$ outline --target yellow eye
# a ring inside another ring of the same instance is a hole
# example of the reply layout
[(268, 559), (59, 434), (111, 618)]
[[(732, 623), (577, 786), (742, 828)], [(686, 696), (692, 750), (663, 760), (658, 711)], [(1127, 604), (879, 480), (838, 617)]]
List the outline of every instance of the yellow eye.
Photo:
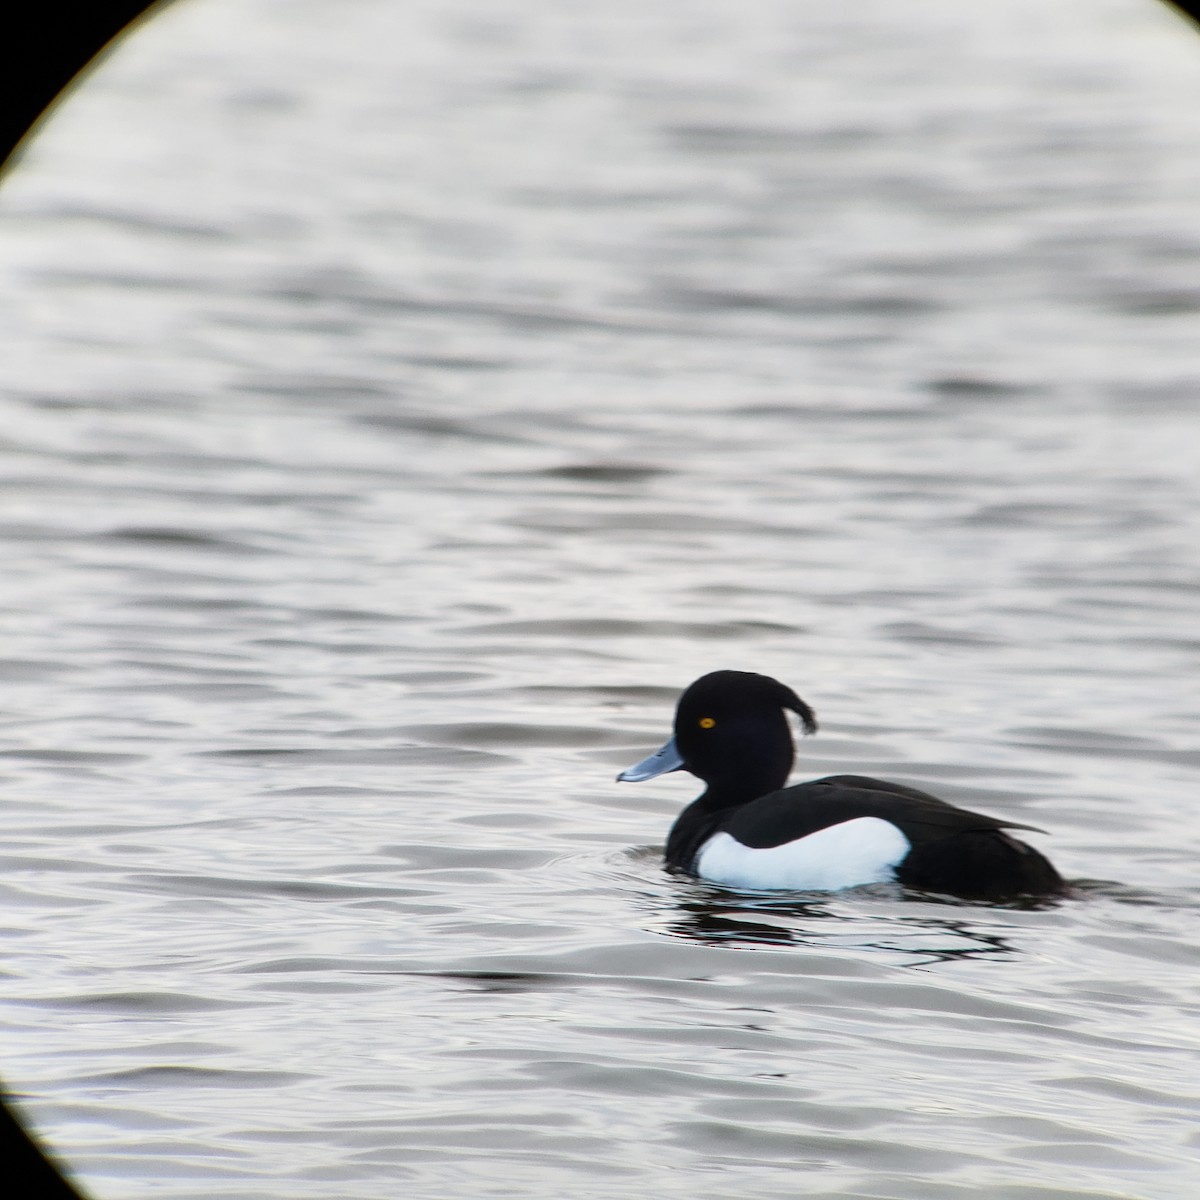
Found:
[(699, 720), (699, 726), (703, 729), (710, 729), (714, 727), (716, 723), (714, 719), (710, 717), (704, 717)]

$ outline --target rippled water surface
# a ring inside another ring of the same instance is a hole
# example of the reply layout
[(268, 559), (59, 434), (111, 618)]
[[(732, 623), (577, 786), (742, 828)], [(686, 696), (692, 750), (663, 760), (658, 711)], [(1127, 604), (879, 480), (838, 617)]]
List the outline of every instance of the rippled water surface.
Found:
[[(1191, 1200), (1200, 1174), (1200, 824), (1197, 813), (1200, 544), (1200, 40), (1149, 0), (607, 3), (588, 7), (523, 0), (189, 0), (142, 27), (63, 105), (0, 188), (0, 466), (4, 481), (0, 731), (0, 1067), (30, 1118), (96, 1198), (827, 1197)], [(657, 853), (694, 780), (616, 785), (614, 773), (660, 743), (680, 687), (717, 666), (767, 671), (794, 686), (821, 714), (799, 770), (887, 775), (1047, 830), (1033, 838), (1078, 886), (1072, 900), (1031, 910), (954, 904), (880, 888), (827, 896), (744, 895), (665, 875)]]

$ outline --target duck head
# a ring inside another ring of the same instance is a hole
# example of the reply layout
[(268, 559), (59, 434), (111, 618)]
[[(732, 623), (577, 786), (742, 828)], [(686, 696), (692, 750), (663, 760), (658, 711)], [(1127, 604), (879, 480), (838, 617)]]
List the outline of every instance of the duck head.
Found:
[(815, 713), (793, 690), (769, 676), (739, 671), (718, 671), (703, 676), (688, 687), (679, 700), (675, 716), (673, 736), (659, 751), (617, 775), (618, 781), (639, 782), (682, 768), (708, 783), (710, 796), (719, 794), (726, 803), (761, 795), (783, 786), (792, 767), (795, 751), (786, 711), (798, 713), (805, 734), (817, 731)]

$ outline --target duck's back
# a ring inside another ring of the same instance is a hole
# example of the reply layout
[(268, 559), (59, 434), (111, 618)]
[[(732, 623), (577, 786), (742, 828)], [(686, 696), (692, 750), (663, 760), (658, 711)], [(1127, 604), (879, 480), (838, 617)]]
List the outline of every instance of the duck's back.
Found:
[(961, 832), (1032, 827), (959, 808), (922, 791), (904, 785), (857, 775), (838, 775), (786, 787), (732, 810), (720, 827), (749, 847), (762, 848), (809, 836), (829, 826), (860, 817), (877, 817), (896, 825), (913, 846)]

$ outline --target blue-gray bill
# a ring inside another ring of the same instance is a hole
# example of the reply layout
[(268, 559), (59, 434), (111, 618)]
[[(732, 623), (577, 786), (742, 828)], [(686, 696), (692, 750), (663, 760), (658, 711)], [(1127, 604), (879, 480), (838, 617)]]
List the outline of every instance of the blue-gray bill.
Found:
[(623, 771), (617, 777), (617, 781), (638, 782), (650, 779), (660, 775), (685, 768), (684, 762), (676, 747), (673, 736), (658, 751)]

